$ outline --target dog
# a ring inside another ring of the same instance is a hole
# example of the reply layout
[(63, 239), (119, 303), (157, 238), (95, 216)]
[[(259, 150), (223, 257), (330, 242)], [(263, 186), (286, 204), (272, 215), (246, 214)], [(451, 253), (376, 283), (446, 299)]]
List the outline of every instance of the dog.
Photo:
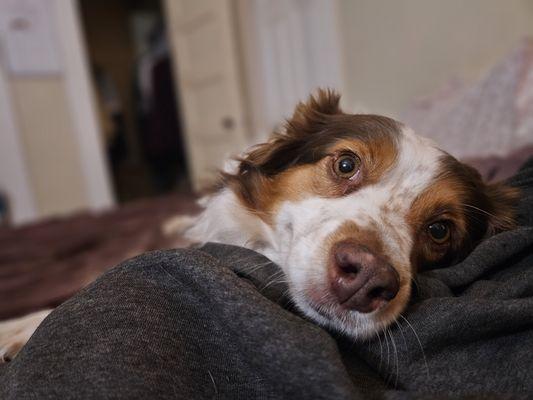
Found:
[[(430, 140), (416, 135), (411, 129), (390, 118), (374, 115), (356, 115), (343, 112), (339, 106), (340, 96), (331, 90), (320, 90), (306, 102), (299, 104), (281, 132), (274, 134), (268, 142), (255, 146), (221, 174), (220, 188), (206, 200), (204, 211), (195, 219), (181, 217), (167, 224), (171, 231), (184, 221), (192, 226), (186, 231), (187, 237), (197, 243), (218, 242), (246, 247), (261, 253), (280, 266), (288, 280), (291, 299), (310, 320), (356, 339), (371, 337), (398, 319), (408, 303), (417, 271), (448, 266), (463, 259), (480, 241), (497, 233), (513, 228), (517, 190), (502, 184), (485, 184), (476, 170), (441, 150)], [(0, 350), (5, 358), (12, 358), (46, 315), (47, 311), (0, 325)]]

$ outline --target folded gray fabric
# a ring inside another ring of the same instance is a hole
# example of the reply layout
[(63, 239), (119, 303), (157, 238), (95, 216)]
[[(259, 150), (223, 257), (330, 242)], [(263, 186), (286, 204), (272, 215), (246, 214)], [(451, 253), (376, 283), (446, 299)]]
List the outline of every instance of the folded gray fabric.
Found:
[(533, 159), (511, 182), (524, 190), (520, 211), (521, 228), (495, 236), (479, 245), (469, 257), (457, 266), (419, 273), (411, 304), (399, 321), (375, 339), (357, 342), (320, 328), (293, 309), (278, 268), (261, 255), (242, 248), (211, 243), (201, 248), (152, 252), (126, 262), (107, 273), (52, 313), (13, 362), (0, 367), (0, 399), (182, 398), (187, 399), (348, 399), (532, 398), (533, 389)]

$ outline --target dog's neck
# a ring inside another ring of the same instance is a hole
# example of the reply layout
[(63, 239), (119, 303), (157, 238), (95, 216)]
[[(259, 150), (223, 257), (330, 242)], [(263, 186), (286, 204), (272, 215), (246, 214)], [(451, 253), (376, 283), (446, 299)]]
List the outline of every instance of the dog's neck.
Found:
[(225, 188), (208, 199), (205, 209), (199, 217), (194, 226), (189, 229), (186, 233), (187, 238), (197, 243), (215, 242), (240, 246), (254, 250), (270, 258), (276, 263), (276, 243), (273, 229), (252, 212), (245, 208), (230, 188)]

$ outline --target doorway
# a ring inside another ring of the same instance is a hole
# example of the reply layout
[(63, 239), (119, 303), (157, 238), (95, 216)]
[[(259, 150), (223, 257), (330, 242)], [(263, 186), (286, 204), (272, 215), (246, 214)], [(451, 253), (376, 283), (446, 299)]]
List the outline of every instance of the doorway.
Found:
[(99, 117), (107, 159), (117, 200), (121, 203), (133, 200), (174, 192), (189, 192), (190, 188), (179, 103), (172, 71), (172, 59), (168, 42), (162, 4), (157, 0), (79, 0), (80, 17), (85, 38)]

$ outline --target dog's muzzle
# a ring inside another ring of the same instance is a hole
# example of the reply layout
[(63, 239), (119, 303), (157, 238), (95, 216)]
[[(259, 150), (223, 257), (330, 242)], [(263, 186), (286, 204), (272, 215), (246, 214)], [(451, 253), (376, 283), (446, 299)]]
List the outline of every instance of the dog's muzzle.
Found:
[(400, 287), (399, 276), (395, 269), (387, 262), (370, 251), (367, 247), (350, 242), (340, 242), (333, 246), (328, 271), (330, 289), (342, 308), (353, 310), (363, 313), (369, 313), (383, 306), (396, 297)]

